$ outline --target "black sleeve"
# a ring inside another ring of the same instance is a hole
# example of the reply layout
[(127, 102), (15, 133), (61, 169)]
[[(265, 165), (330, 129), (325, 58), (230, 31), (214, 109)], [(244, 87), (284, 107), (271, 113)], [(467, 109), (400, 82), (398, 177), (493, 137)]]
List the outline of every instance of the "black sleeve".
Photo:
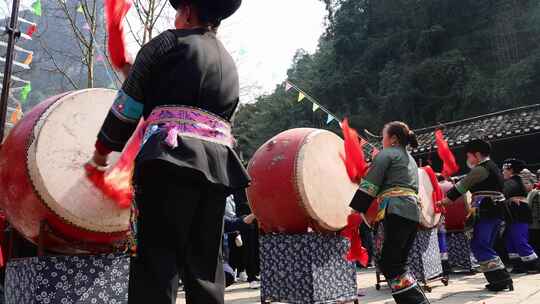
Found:
[(373, 202), (375, 198), (375, 197), (372, 196), (361, 190), (357, 190), (350, 204), (350, 207), (358, 212), (365, 213), (366, 213), (369, 208)]

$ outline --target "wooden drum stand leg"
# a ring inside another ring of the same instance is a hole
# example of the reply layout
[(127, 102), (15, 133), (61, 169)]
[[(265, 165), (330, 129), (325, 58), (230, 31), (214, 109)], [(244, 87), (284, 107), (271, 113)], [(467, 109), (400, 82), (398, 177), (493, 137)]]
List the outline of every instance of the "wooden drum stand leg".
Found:
[(43, 256), (45, 255), (45, 251), (44, 247), (45, 239), (50, 230), (49, 226), (46, 220), (42, 220), (40, 224), (40, 227), (38, 239), (38, 256)]

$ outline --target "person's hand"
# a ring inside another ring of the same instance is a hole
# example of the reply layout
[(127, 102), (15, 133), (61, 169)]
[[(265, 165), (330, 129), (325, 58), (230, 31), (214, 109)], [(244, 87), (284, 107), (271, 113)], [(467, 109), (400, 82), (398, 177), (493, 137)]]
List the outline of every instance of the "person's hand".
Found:
[(439, 207), (445, 208), (451, 203), (450, 199), (446, 198), (444, 198), (444, 199), (436, 203), (436, 205), (441, 206)]
[(249, 225), (253, 223), (256, 219), (256, 216), (254, 214), (250, 214), (243, 218), (244, 223), (248, 224)]
[(101, 171), (105, 171), (108, 165), (108, 157), (109, 156), (100, 154), (98, 151), (94, 151), (93, 157), (92, 158), (87, 164), (96, 168)]

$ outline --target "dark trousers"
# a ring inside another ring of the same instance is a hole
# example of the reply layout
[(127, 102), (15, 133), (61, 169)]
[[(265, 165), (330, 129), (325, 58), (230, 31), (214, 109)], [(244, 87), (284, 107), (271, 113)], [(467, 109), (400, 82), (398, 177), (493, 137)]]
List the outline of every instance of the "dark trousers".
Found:
[(540, 253), (540, 229), (529, 229), (529, 242), (530, 244), (533, 248), (536, 253)]
[(374, 253), (373, 234), (372, 230), (368, 225), (363, 222), (360, 226), (359, 231), (360, 229), (360, 237), (362, 242), (362, 246), (367, 250), (369, 259), (367, 263), (371, 263), (373, 261)]
[(394, 279), (408, 272), (408, 255), (414, 243), (418, 228), (418, 223), (393, 214), (386, 214), (384, 221), (384, 241), (380, 260), (378, 265), (381, 271), (388, 280)]
[(131, 260), (129, 295), (129, 304), (145, 303), (162, 304), (175, 304), (180, 273), (184, 286), (187, 303), (224, 303), (224, 274), (221, 250), (223, 223), (226, 194), (224, 190), (209, 184), (196, 175), (164, 162), (152, 162), (136, 169), (136, 200), (139, 211), (137, 225), (138, 231), (138, 255)]
[(259, 234), (257, 229), (251, 229), (241, 233), (245, 241), (245, 260), (246, 270), (248, 277), (248, 282), (256, 281), (258, 276), (260, 272), (259, 244)]

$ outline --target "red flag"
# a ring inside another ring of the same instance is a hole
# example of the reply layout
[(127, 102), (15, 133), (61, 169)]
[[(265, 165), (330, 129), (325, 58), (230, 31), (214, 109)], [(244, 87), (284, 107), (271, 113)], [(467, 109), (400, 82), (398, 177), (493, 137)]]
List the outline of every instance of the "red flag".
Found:
[(441, 213), (444, 211), (442, 207), (437, 204), (436, 203), (440, 201), (444, 198), (444, 194), (437, 179), (436, 175), (434, 171), (430, 166), (427, 166), (422, 168), (428, 175), (433, 188), (432, 198), (434, 206), (433, 205), (435, 213)]
[(367, 251), (363, 246), (362, 248), (362, 243), (359, 232), (359, 227), (362, 222), (362, 218), (360, 214), (355, 212), (348, 216), (348, 224), (345, 229), (341, 231), (341, 236), (342, 236), (350, 240), (350, 247), (345, 258), (349, 261), (353, 262), (358, 261), (361, 265), (365, 267), (367, 265), (369, 258)]
[(367, 172), (368, 166), (365, 160), (363, 149), (364, 141), (359, 138), (358, 133), (354, 129), (350, 128), (349, 124), (346, 118), (341, 125), (344, 137), (345, 155), (340, 155), (345, 164), (347, 172), (351, 180), (356, 183), (359, 183), (361, 179)]
[(108, 37), (108, 48), (112, 64), (118, 69), (122, 69), (128, 63), (127, 58), (123, 28), (123, 19), (131, 7), (132, 3), (127, 0), (106, 0), (105, 3), (107, 25)]
[(447, 142), (444, 138), (443, 132), (440, 130), (436, 130), (435, 134), (438, 154), (440, 159), (443, 161), (443, 166), (442, 175), (447, 178), (451, 176), (459, 171), (459, 167), (452, 152), (449, 147)]
[(37, 28), (38, 27), (34, 24), (32, 24), (27, 30), (26, 34), (31, 37), (33, 34), (34, 33), (36, 32)]
[(122, 208), (130, 208), (133, 198), (133, 189), (131, 184), (134, 167), (135, 159), (139, 151), (142, 141), (145, 129), (147, 124), (141, 120), (136, 130), (124, 149), (119, 159), (113, 167), (107, 172), (101, 171), (97, 168), (88, 164), (85, 167), (88, 179), (108, 197), (117, 203)]

